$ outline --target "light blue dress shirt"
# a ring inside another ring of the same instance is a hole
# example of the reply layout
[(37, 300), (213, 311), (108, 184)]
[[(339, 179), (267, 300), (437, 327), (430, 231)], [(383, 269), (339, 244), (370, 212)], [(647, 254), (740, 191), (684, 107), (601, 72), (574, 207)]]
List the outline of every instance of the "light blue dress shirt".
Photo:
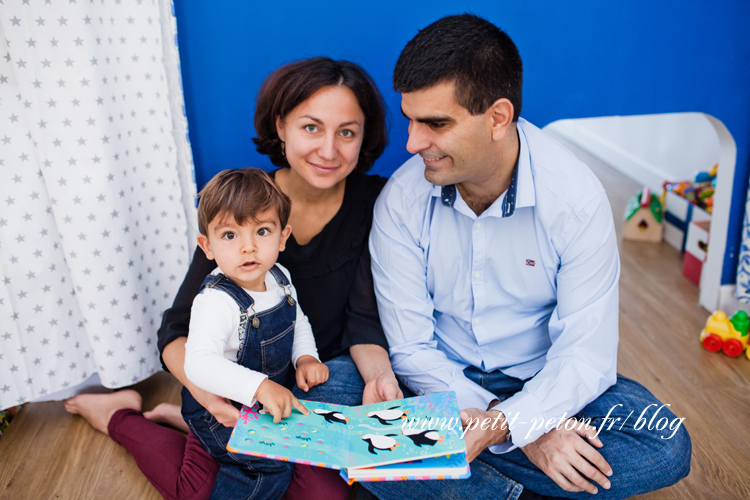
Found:
[(389, 343), (393, 370), (415, 394), (455, 390), (461, 408), (485, 409), (496, 396), (466, 378), (462, 370), (470, 364), (487, 372), (500, 369), (504, 374), (528, 381), (522, 390), (496, 406), (512, 422), (510, 442), (489, 448), (497, 454), (531, 443), (547, 431), (538, 423), (572, 416), (616, 382), (619, 259), (611, 209), (602, 185), (585, 164), (535, 126), (520, 118), (517, 127), (520, 146), (519, 157), (509, 189), (478, 217), (467, 205), (454, 186), (436, 187), (424, 179), (424, 162), (415, 155), (393, 174), (376, 203), (370, 242), (373, 273), (380, 317)]

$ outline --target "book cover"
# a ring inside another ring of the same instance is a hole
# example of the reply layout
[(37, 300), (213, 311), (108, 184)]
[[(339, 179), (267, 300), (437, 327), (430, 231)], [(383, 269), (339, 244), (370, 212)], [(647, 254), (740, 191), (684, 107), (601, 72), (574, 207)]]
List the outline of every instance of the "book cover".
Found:
[[(305, 416), (295, 410), (289, 418), (277, 424), (256, 404), (253, 408), (243, 407), (226, 449), (232, 452), (335, 469), (343, 469), (345, 479), (352, 481), (368, 477), (389, 477), (401, 479), (425, 478), (429, 476), (449, 478), (466, 476), (468, 469), (465, 457), (465, 444), (461, 436), (461, 425), (455, 392), (442, 392), (411, 398), (355, 407), (307, 401), (301, 401), (311, 413)], [(403, 466), (383, 473), (371, 469), (399, 463)], [(434, 462), (426, 460), (447, 455), (453, 457)], [(455, 465), (462, 455), (464, 465)], [(367, 468), (371, 471), (353, 472)], [(414, 472), (402, 474), (407, 469)]]
[(470, 477), (470, 468), (465, 453), (460, 453), (443, 456), (416, 460), (372, 467), (352, 469), (341, 469), (340, 473), (344, 480), (351, 484), (358, 481), (384, 481), (462, 479)]

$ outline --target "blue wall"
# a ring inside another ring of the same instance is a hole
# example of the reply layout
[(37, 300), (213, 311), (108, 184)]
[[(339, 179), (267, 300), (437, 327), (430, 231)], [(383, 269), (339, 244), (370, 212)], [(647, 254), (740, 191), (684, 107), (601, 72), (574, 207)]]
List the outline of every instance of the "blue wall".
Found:
[(569, 118), (693, 111), (714, 115), (724, 123), (737, 141), (738, 156), (722, 283), (734, 283), (750, 161), (750, 2), (697, 0), (605, 2), (598, 1), (558, 2), (497, 0), (492, 2), (404, 1), (355, 2), (337, 3), (336, 8), (322, 2), (248, 2), (240, 1), (184, 2), (176, 1), (176, 9), (187, 112), (199, 188), (220, 169), (250, 165), (271, 168), (268, 158), (256, 153), (252, 144), (254, 99), (261, 81), (269, 72), (285, 62), (320, 55), (355, 61), (369, 71), (382, 91), (391, 112), (391, 144), (372, 171), (388, 176), (409, 156), (405, 149), (407, 124), (399, 112), (400, 98), (391, 88), (391, 73), (402, 47), (421, 28), (444, 15), (471, 12), (484, 17), (506, 30), (518, 45), (525, 67), (523, 116), (540, 127), (558, 119)]

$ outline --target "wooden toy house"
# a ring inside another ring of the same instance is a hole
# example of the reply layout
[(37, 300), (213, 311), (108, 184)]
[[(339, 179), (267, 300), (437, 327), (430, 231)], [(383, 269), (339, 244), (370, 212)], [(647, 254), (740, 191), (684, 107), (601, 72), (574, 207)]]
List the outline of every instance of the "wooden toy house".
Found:
[(650, 192), (649, 188), (644, 188), (633, 196), (628, 203), (625, 214), (625, 221), (623, 233), (623, 238), (632, 240), (643, 241), (657, 242), (661, 241), (663, 228), (662, 222), (663, 218), (663, 210), (662, 205), (658, 198)]

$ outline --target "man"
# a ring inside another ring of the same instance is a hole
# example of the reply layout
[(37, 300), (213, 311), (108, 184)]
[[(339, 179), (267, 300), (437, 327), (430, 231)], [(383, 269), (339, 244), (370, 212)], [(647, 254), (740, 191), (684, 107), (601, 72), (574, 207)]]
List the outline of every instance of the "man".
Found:
[[(616, 374), (619, 260), (611, 211), (605, 192), (593, 173), (567, 150), (519, 116), (521, 108), (522, 64), (516, 46), (504, 32), (476, 15), (447, 16), (424, 29), (405, 46), (394, 71), (394, 88), (402, 94), (402, 112), (409, 121), (408, 151), (416, 154), (392, 176), (376, 204), (370, 247), (380, 315), (389, 343), (393, 370), (414, 394), (456, 390), (464, 424), (471, 426), (465, 437), (473, 477), (465, 481), (446, 481), (437, 487), (424, 483), (368, 483), (363, 486), (381, 498), (460, 494), (481, 498), (518, 498), (522, 486), (544, 496), (623, 498), (673, 484), (689, 472), (690, 438), (678, 419), (642, 386)], [(645, 424), (665, 417), (670, 426), (665, 433)], [(590, 418), (591, 426), (575, 425)]]

